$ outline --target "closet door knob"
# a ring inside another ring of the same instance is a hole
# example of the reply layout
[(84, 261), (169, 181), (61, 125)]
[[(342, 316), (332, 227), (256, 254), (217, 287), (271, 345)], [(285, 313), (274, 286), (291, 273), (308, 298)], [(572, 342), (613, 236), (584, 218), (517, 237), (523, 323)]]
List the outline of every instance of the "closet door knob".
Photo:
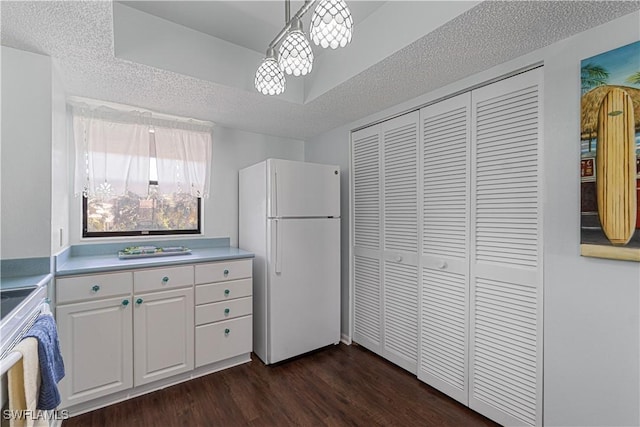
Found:
[(139, 305), (143, 303), (143, 299), (142, 298), (139, 298), (136, 300), (136, 304)]
[(95, 285), (90, 289), (95, 293), (96, 293), (100, 290), (100, 286), (99, 285)]
[(130, 300), (126, 299), (122, 301), (122, 306), (126, 307), (127, 305), (128, 307), (129, 302), (129, 301)]
[(448, 265), (446, 262), (447, 261), (440, 261), (438, 265), (439, 268), (442, 269), (446, 269)]

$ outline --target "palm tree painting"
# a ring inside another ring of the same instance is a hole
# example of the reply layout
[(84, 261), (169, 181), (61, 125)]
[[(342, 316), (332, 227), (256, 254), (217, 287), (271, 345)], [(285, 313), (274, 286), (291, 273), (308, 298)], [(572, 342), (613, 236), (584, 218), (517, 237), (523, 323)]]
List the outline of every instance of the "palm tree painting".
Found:
[(581, 255), (640, 262), (640, 41), (583, 60), (581, 65)]

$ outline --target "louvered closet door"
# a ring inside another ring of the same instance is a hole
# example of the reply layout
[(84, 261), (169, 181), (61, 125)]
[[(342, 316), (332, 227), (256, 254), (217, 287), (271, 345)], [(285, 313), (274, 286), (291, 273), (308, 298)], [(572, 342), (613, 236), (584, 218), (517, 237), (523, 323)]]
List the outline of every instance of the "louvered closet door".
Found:
[(352, 134), (352, 227), (353, 259), (354, 319), (353, 340), (378, 354), (382, 354), (382, 327), (381, 230), (382, 225), (381, 212), (381, 160), (379, 126), (373, 126)]
[(419, 237), (418, 232), (418, 121), (419, 113), (416, 111), (382, 123), (380, 133), (382, 138), (383, 156), (383, 307), (383, 356), (413, 373), (417, 373), (418, 321), (418, 258), (417, 254)]
[(542, 69), (537, 69), (477, 90), (472, 93), (473, 150), (472, 199), (471, 301), (470, 384), (469, 407), (504, 425), (540, 425), (542, 420), (542, 290), (540, 169)]
[(422, 156), (422, 175), (421, 184), (423, 188), (422, 211), (422, 271), (420, 356), (418, 378), (463, 403), (468, 404), (467, 386), (468, 382), (467, 357), (468, 353), (469, 239), (469, 176), (471, 95), (467, 93), (424, 108), (420, 112)]

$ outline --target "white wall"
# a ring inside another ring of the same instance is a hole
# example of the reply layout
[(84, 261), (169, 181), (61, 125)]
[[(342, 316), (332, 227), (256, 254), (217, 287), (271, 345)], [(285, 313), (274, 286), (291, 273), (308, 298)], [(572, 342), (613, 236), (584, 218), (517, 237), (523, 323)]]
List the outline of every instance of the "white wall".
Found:
[(341, 193), (341, 307), (341, 332), (344, 337), (350, 337), (349, 328), (349, 306), (350, 302), (349, 289), (349, 263), (348, 259), (349, 241), (349, 144), (345, 142), (345, 129), (339, 129), (320, 136), (309, 143), (305, 144), (305, 161), (309, 162), (338, 165), (346, 173), (341, 173), (340, 189)]
[[(204, 237), (230, 237), (232, 247), (238, 245), (238, 170), (269, 158), (278, 158), (294, 160), (304, 160), (304, 142), (300, 140), (288, 139), (247, 132), (215, 125), (213, 132), (212, 167), (210, 190), (210, 198), (204, 199), (203, 208), (203, 231)], [(69, 223), (70, 231), (70, 244), (95, 243), (109, 241), (130, 241), (132, 237), (116, 238), (104, 238), (82, 239), (81, 197), (71, 196), (70, 201)], [(73, 194), (72, 183), (69, 183), (68, 194)], [(147, 239), (157, 240), (159, 236), (151, 236)], [(175, 238), (184, 239), (186, 236), (176, 236)], [(145, 239), (145, 237), (136, 237), (136, 239)]]
[[(348, 174), (349, 132), (355, 128), (409, 109), (533, 64), (544, 63), (544, 206), (544, 350), (543, 423), (549, 426), (636, 426), (640, 424), (640, 263), (580, 257), (579, 253), (580, 213), (579, 150), (580, 60), (640, 39), (640, 12), (635, 12), (606, 24), (396, 106), (307, 141), (305, 151), (307, 161), (329, 161), (343, 166), (343, 180)], [(348, 244), (343, 236), (343, 265), (348, 265)], [(351, 326), (344, 323), (350, 317), (343, 314), (343, 330), (348, 331)], [(343, 205), (343, 217), (348, 219), (348, 206)]]
[(52, 120), (51, 107), (52, 95), (51, 62), (49, 57), (1, 46), (2, 70), (1, 84), (2, 88), (1, 171), (1, 236), (0, 244), (2, 259), (12, 259), (36, 257), (46, 257), (50, 256), (51, 210), (51, 144)]

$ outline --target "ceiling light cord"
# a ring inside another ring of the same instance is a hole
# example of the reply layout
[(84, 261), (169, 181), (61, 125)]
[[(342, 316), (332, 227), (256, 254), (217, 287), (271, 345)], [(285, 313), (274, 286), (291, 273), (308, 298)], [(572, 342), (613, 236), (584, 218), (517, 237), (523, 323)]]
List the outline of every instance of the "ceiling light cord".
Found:
[[(266, 56), (256, 72), (255, 87), (261, 93), (267, 95), (278, 95), (284, 92), (286, 84), (284, 73), (296, 76), (303, 76), (311, 72), (313, 64), (313, 52), (309, 42), (302, 29), (301, 17), (316, 3), (316, 0), (305, 0), (303, 6), (290, 18), (290, 0), (285, 0), (285, 25), (268, 46)], [(344, 0), (320, 0), (311, 19), (310, 36), (316, 45), (326, 48), (334, 49), (345, 46), (350, 43), (353, 29), (353, 20), (349, 9)], [(282, 41), (277, 57), (275, 48)]]

